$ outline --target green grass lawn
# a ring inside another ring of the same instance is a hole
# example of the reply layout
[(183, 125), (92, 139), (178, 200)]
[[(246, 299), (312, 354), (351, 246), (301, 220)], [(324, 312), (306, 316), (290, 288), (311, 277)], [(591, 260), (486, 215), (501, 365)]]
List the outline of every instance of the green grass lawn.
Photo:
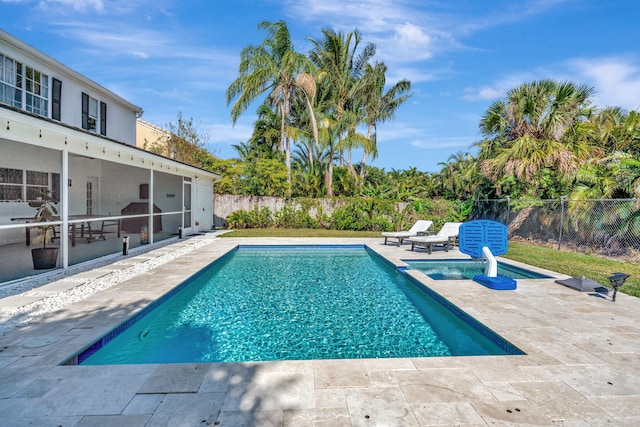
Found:
[[(525, 244), (520, 242), (509, 242), (509, 252), (502, 257), (572, 276), (584, 276), (608, 287), (609, 282), (608, 277), (616, 272), (622, 272), (632, 275), (620, 289), (620, 291), (640, 298), (640, 265), (601, 258), (588, 255)], [(265, 229), (243, 229), (224, 234), (222, 237), (334, 237), (338, 238), (359, 237), (380, 237), (380, 232), (348, 231), (317, 229), (292, 229), (269, 228)]]
[(525, 244), (520, 242), (509, 242), (509, 250), (503, 257), (572, 276), (584, 276), (603, 285), (609, 286), (608, 277), (617, 272), (623, 272), (631, 275), (619, 290), (630, 295), (640, 297), (640, 266), (632, 263), (612, 260), (588, 255)]
[(381, 232), (363, 231), (345, 231), (337, 230), (315, 229), (295, 229), (273, 228), (265, 228), (263, 229), (241, 229), (228, 233), (223, 234), (221, 237), (324, 237), (347, 238), (351, 237), (358, 238), (381, 237)]

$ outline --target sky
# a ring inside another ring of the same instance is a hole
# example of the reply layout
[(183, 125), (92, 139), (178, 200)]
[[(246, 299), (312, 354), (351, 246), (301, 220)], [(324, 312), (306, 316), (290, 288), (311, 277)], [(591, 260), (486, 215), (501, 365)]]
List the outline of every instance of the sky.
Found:
[(507, 91), (524, 83), (545, 79), (587, 84), (595, 89), (593, 101), (597, 107), (618, 106), (628, 110), (640, 110), (640, 0), (625, 0), (227, 0), (0, 0), (0, 28), (84, 75), (145, 110), (142, 119), (162, 127), (177, 122), (178, 114), (191, 119), (208, 141), (206, 148), (223, 159), (237, 156), (232, 145), (250, 139), (258, 103), (249, 107), (233, 127), (225, 97), (226, 88), (237, 76), (241, 48), (261, 43), (266, 34), (257, 29), (259, 21), (286, 21), (296, 50), (305, 53), (311, 49), (310, 39), (321, 40), (323, 27), (347, 33), (357, 29), (363, 34), (363, 42), (377, 45), (375, 59), (388, 65), (387, 83), (394, 83), (404, 78), (412, 82), (412, 97), (397, 110), (395, 120), (378, 125), (378, 157), (366, 163), (391, 171), (411, 168), (437, 173), (450, 156), (459, 152), (478, 153), (473, 144), (482, 138), (477, 126), (492, 102), (503, 98)]

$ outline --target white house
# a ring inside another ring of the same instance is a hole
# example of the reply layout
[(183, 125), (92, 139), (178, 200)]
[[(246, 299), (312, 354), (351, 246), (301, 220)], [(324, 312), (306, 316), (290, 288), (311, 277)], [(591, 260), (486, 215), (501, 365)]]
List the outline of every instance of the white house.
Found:
[(37, 225), (51, 225), (54, 239), (46, 246), (58, 248), (56, 268), (62, 268), (98, 257), (122, 251), (124, 237), (128, 238), (130, 247), (211, 229), (213, 225), (213, 184), (216, 174), (147, 152), (136, 147), (136, 119), (142, 115), (142, 109), (0, 29), (0, 283), (25, 277), (41, 271), (34, 268), (31, 249), (42, 247), (37, 238), (41, 231), (34, 222), (36, 211), (28, 202), (41, 200), (48, 194), (56, 203), (56, 212), (51, 220)]

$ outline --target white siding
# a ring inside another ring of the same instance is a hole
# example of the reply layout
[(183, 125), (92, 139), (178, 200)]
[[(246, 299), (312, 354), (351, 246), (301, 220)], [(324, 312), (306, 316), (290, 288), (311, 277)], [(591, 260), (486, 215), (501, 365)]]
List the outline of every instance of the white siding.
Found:
[[(106, 137), (135, 146), (136, 140), (136, 115), (141, 113), (141, 109), (131, 104), (94, 82), (32, 48), (0, 30), (0, 53), (47, 75), (49, 80), (48, 113), (47, 117), (51, 119), (52, 103), (52, 77), (62, 81), (61, 102), (61, 122), (77, 128), (82, 128), (82, 92), (101, 102), (107, 104), (107, 128)], [(100, 127), (98, 122), (98, 135)]]

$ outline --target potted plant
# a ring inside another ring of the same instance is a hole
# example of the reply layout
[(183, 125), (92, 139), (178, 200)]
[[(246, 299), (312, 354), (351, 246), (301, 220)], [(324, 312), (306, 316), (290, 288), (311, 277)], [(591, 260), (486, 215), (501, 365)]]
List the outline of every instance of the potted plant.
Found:
[[(47, 243), (52, 242), (53, 225), (43, 225), (37, 227), (38, 233), (33, 243), (42, 243), (42, 248), (32, 248), (32, 256), (34, 269), (50, 269), (56, 267), (58, 255), (58, 247), (47, 247)], [(54, 220), (58, 212), (55, 206), (57, 202), (52, 198), (48, 192), (42, 191), (38, 200), (28, 202), (30, 206), (36, 209), (36, 213), (34, 217), (35, 222), (50, 222)]]

